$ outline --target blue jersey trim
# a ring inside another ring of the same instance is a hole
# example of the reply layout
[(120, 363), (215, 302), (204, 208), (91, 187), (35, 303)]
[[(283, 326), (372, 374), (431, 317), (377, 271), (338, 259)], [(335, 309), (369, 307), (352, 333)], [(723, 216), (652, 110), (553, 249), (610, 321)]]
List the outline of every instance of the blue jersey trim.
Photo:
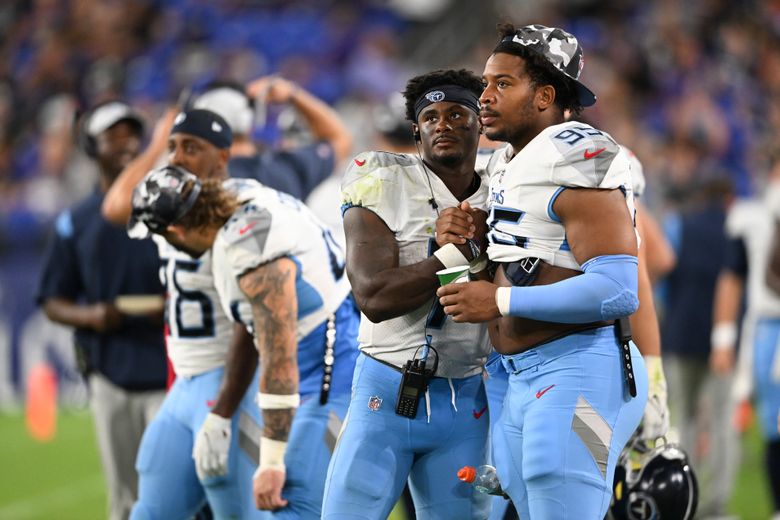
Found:
[(566, 188), (562, 186), (557, 188), (555, 192), (551, 198), (548, 203), (547, 212), (549, 217), (554, 221), (558, 223), (562, 223), (560, 219), (553, 209), (553, 206), (555, 201), (562, 191), (566, 189)]
[(302, 277), (303, 268), (301, 262), (294, 256), (288, 257), (295, 263), (297, 268), (296, 277), (296, 292), (298, 307), (297, 319), (301, 319), (318, 310), (323, 306), (323, 301), (318, 291)]

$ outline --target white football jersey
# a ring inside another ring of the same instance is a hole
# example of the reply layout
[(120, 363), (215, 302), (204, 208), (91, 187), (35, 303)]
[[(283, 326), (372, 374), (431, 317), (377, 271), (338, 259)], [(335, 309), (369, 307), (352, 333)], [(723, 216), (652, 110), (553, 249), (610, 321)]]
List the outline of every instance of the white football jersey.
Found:
[(343, 252), (333, 238), (329, 229), (300, 201), (288, 195), (255, 183), (255, 189), (241, 192), (244, 203), (218, 232), (212, 250), (214, 280), (223, 311), (235, 321), (243, 323), (252, 334), (253, 322), (250, 304), (239, 287), (238, 280), (244, 274), (262, 265), (282, 257), (290, 258), (297, 265), (296, 288), (298, 309), (297, 338), (302, 339), (334, 313), (351, 291), (345, 273)]
[(626, 153), (629, 159), (631, 178), (634, 197), (638, 199), (643, 195), (646, 188), (646, 179), (644, 175), (642, 164), (632, 150), (625, 146), (622, 146)]
[(488, 253), (492, 261), (511, 262), (528, 257), (537, 257), (552, 265), (581, 270), (569, 247), (564, 227), (553, 210), (554, 200), (566, 188), (586, 188), (621, 189), (624, 193), (627, 206), (632, 219), (634, 215), (633, 191), (627, 154), (609, 135), (581, 122), (566, 122), (544, 129), (513, 157), (511, 145), (495, 152), (488, 166), (490, 176), (489, 211), (488, 223), (490, 227)]
[[(342, 186), (342, 204), (345, 212), (352, 207), (360, 207), (370, 210), (383, 220), (395, 236), (399, 249), (399, 267), (418, 263), (431, 256), (436, 246), (434, 236), (437, 213), (430, 199), (441, 209), (456, 206), (460, 203), (439, 177), (425, 167), (419, 157), (409, 154), (397, 154), (385, 152), (364, 152), (355, 158), (346, 172)], [(401, 368), (425, 341), (426, 330), (432, 337), (432, 345), (441, 356), (436, 376), (461, 378), (480, 373), (490, 349), (486, 326), (479, 324), (455, 323), (445, 315), (436, 298), (432, 297), (430, 301), (405, 315), (375, 324), (362, 314), (359, 335), (360, 348), (371, 356)], [(472, 207), (484, 209), (488, 191), (487, 176), (483, 171), (479, 189), (467, 199)]]
[[(161, 279), (167, 291), (166, 314), (168, 355), (177, 375), (188, 377), (200, 374), (224, 365), (233, 332), (232, 323), (223, 310), (215, 287), (212, 271), (212, 253), (208, 251), (196, 259), (170, 245), (161, 235), (153, 235), (161, 261)], [(224, 182), (225, 186), (245, 198), (261, 185), (257, 181), (246, 179), (229, 179)]]
[(737, 201), (730, 209), (726, 221), (726, 233), (731, 238), (740, 238), (744, 241), (749, 269), (746, 285), (747, 310), (759, 317), (780, 318), (780, 298), (766, 285), (765, 278), (774, 235), (775, 217), (774, 212), (780, 203), (780, 183), (775, 182), (769, 185), (763, 198)]
[(220, 306), (212, 274), (212, 262), (211, 253), (207, 252), (199, 258), (194, 258), (172, 246), (161, 235), (152, 235), (158, 247), (161, 264), (161, 279), (167, 291), (166, 307), (167, 341), (168, 355), (177, 375), (189, 377), (223, 366), (232, 334), (232, 325)]

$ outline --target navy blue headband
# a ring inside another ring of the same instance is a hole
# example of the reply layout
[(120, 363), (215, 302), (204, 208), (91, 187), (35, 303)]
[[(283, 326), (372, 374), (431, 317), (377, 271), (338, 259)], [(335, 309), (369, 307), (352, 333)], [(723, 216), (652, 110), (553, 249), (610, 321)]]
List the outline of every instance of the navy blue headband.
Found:
[(418, 120), (420, 112), (428, 106), (434, 103), (441, 102), (451, 102), (460, 104), (473, 111), (479, 115), (479, 98), (474, 92), (466, 88), (456, 85), (442, 85), (433, 88), (420, 97), (415, 103), (414, 107), (415, 115), (415, 122)]

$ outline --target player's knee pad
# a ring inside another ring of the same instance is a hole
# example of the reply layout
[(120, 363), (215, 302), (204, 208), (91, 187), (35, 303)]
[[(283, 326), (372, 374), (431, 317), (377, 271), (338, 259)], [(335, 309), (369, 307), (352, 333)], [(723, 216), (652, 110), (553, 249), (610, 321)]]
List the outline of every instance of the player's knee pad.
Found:
[(386, 495), (387, 490), (392, 488), (396, 464), (395, 455), (388, 449), (383, 449), (378, 452), (358, 449), (356, 454), (345, 476), (345, 484), (347, 489), (365, 497), (374, 500), (381, 498)]

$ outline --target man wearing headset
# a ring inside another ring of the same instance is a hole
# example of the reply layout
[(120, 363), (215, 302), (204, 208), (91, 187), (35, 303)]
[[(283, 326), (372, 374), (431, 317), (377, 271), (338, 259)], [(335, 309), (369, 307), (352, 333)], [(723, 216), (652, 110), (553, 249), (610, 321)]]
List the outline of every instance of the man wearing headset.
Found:
[(479, 135), (478, 98), (482, 88), (480, 79), (466, 70), (433, 72), (410, 79), (404, 93), (407, 114), (419, 144), (419, 155), (367, 152), (355, 156), (343, 180), (342, 198), (347, 249), (347, 272), (362, 316), (358, 339), (361, 351), (356, 366), (349, 412), (330, 465), (323, 506), (323, 519), (386, 519), (408, 479), (418, 518), (467, 519), (487, 517), (489, 498), (455, 479), (460, 466), (485, 464), (489, 421), (481, 369), (490, 350), (484, 325), (457, 324), (446, 318), (434, 297), (439, 283), (435, 272), (449, 266), (465, 264), (479, 256), (479, 246), (439, 249), (434, 234), (439, 208), (462, 205), (483, 233), (486, 214), (483, 209), (487, 195), (487, 179), (474, 171)]
[[(82, 118), (79, 140), (83, 151), (97, 162), (100, 171), (99, 184), (94, 193), (59, 216), (43, 267), (37, 299), (50, 320), (75, 328), (75, 343), (80, 366), (89, 383), (90, 399), (107, 486), (109, 501), (109, 518), (113, 520), (126, 519), (137, 496), (137, 476), (134, 463), (143, 432), (156, 413), (164, 397), (166, 366), (161, 312), (164, 293), (158, 275), (159, 262), (154, 244), (150, 241), (132, 241), (123, 229), (112, 226), (100, 215), (100, 206), (106, 192), (127, 163), (139, 154), (144, 123), (139, 115), (123, 102), (114, 101), (97, 106)], [(158, 316), (129, 315), (116, 298), (140, 295), (159, 300)]]

